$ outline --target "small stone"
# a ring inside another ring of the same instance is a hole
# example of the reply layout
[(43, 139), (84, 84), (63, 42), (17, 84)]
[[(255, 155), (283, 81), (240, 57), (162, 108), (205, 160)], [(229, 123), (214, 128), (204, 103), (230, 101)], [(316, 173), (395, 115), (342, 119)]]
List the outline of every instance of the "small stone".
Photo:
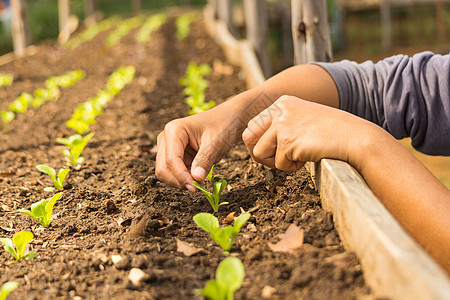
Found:
[(134, 268), (130, 270), (130, 272), (128, 278), (135, 286), (137, 286), (141, 283), (140, 282), (149, 278), (149, 275), (144, 272), (140, 269), (136, 268)]
[(267, 285), (263, 287), (261, 295), (263, 298), (268, 299), (266, 298), (271, 298), (272, 296), (276, 291), (276, 289), (274, 287)]

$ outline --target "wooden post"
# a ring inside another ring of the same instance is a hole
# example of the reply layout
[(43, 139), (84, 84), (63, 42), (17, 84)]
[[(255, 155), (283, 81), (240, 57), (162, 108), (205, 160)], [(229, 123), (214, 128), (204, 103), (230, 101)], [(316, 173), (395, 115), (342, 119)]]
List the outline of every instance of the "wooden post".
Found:
[(212, 8), (213, 14), (214, 19), (218, 19), (219, 15), (218, 17), (218, 0), (209, 0), (209, 2)]
[(267, 39), (268, 23), (264, 0), (244, 0), (244, 8), (246, 28), (247, 34), (247, 38), (252, 45), (260, 63), (264, 74), (266, 78), (271, 76), (271, 70), (270, 61), (267, 49)]
[(382, 0), (380, 3), (381, 20), (382, 30), (382, 39), (381, 43), (382, 49), (384, 52), (389, 51), (392, 47), (392, 26), (391, 17), (390, 0)]
[(142, 1), (140, 0), (132, 0), (132, 9), (134, 14), (137, 15), (141, 13), (142, 11)]
[(436, 25), (438, 41), (440, 45), (445, 45), (446, 41), (446, 34), (445, 13), (445, 7), (443, 1), (444, 0), (435, 0), (436, 21)]
[(63, 31), (63, 30), (67, 24), (70, 14), (70, 0), (59, 0), (58, 3), (59, 26), (59, 32)]
[(280, 15), (282, 43), (283, 65), (283, 69), (292, 66), (293, 62), (293, 45), (292, 40), (291, 19), (291, 15), (290, 0), (283, 0), (278, 2), (278, 8)]
[(29, 31), (26, 4), (26, 0), (11, 0), (12, 18), (12, 36), (13, 40), (14, 54), (18, 57), (23, 57), (25, 54), (25, 48), (29, 45), (30, 41), (30, 35)]
[(315, 61), (332, 61), (332, 53), (330, 36), (329, 32), (326, 5), (326, 0), (291, 0), (292, 31), (294, 46), (294, 64), (302, 64)]
[(92, 15), (93, 15), (96, 10), (96, 5), (95, 0), (85, 0), (84, 2), (85, 18), (87, 18)]
[(233, 6), (232, 0), (216, 0), (217, 6), (218, 18), (225, 22), (230, 32), (234, 35), (235, 35), (236, 31), (234, 28), (232, 21), (232, 4)]

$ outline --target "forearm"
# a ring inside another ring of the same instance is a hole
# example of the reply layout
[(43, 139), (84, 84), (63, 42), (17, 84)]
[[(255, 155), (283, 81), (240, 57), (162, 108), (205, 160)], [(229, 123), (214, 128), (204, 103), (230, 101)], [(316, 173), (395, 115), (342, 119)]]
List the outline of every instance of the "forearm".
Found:
[(349, 147), (354, 153), (349, 156), (350, 163), (360, 172), (372, 190), (404, 228), (450, 273), (450, 191), (431, 174), (429, 170), (418, 161), (411, 153), (389, 134), (376, 125), (368, 124), (361, 134), (362, 138), (358, 139), (355, 145)]

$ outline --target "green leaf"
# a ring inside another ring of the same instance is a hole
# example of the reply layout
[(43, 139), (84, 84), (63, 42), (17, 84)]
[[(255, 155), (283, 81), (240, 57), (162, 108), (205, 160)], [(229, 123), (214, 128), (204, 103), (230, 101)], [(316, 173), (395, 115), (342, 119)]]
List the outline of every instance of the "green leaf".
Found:
[(0, 300), (5, 300), (9, 293), (16, 289), (19, 285), (18, 282), (12, 281), (8, 282), (7, 282), (2, 285), (0, 291)]
[(29, 251), (24, 257), (25, 260), (33, 259), (33, 258), (37, 257), (38, 254), (34, 251)]
[(214, 234), (220, 227), (219, 228), (219, 223), (217, 218), (211, 214), (207, 213), (199, 213), (193, 217), (194, 222), (201, 228), (211, 234)]
[(34, 237), (34, 236), (31, 232), (27, 231), (22, 231), (14, 235), (12, 241), (16, 247), (17, 251), (17, 255), (19, 259), (23, 259), (25, 252), (25, 248), (26, 244), (30, 242)]
[(65, 169), (61, 168), (58, 173), (58, 186), (54, 185), (58, 188), (62, 189), (64, 184), (65, 179), (67, 175), (70, 171), (70, 169)]
[(210, 182), (214, 181), (213, 180), (213, 169), (215, 166), (215, 164), (213, 164), (207, 176), (206, 175), (206, 179)]
[(46, 226), (46, 215), (45, 207), (47, 203), (47, 199), (43, 199), (31, 205), (31, 211), (34, 216), (35, 219), (38, 220), (41, 225)]
[(0, 238), (0, 243), (3, 243), (5, 251), (7, 251), (9, 253), (17, 260), (19, 259), (15, 250), (14, 247), (12, 240), (8, 238)]
[(48, 175), (52, 180), (54, 183), (56, 180), (56, 170), (51, 167), (46, 165), (41, 164), (36, 166), (36, 168), (40, 171)]
[(225, 251), (230, 251), (233, 243), (235, 234), (234, 233), (234, 229), (232, 226), (228, 226), (218, 230), (212, 237)]
[(233, 298), (234, 292), (240, 288), (245, 277), (245, 272), (244, 267), (242, 263), (238, 258), (234, 257), (228, 257), (221, 262), (218, 267), (216, 271), (216, 280), (219, 285), (226, 291), (227, 298), (225, 299), (232, 300)]
[(226, 298), (226, 293), (217, 282), (216, 280), (210, 280), (206, 283), (205, 288), (198, 290), (200, 294), (210, 299), (215, 300), (225, 300)]
[(240, 231), (241, 227), (245, 224), (250, 217), (252, 215), (249, 213), (243, 213), (245, 214), (241, 214), (235, 221), (233, 225), (234, 230), (236, 233), (236, 234)]
[(45, 187), (43, 190), (46, 192), (52, 192), (56, 189), (53, 187)]
[(52, 212), (56, 201), (61, 197), (62, 193), (60, 193), (62, 192), (55, 194), (48, 202), (45, 207), (46, 217), (47, 223), (46, 221), (46, 225), (43, 226), (48, 226), (52, 221)]

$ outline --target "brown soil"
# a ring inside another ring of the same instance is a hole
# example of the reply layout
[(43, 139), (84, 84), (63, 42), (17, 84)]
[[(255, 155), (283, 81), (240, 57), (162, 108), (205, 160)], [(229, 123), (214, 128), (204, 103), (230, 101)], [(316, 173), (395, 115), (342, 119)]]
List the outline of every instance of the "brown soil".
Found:
[[(3, 250), (0, 254), (0, 284), (15, 279), (21, 286), (11, 294), (11, 299), (186, 299), (194, 296), (193, 289), (202, 287), (212, 278), (219, 263), (225, 256), (219, 247), (191, 220), (195, 213), (212, 211), (204, 196), (172, 189), (153, 179), (156, 137), (169, 120), (187, 115), (188, 108), (183, 101), (182, 87), (177, 83), (190, 60), (212, 64), (216, 60), (227, 64), (219, 48), (207, 35), (200, 20), (194, 23), (189, 39), (181, 42), (174, 38), (174, 25), (170, 22), (155, 32), (147, 46), (137, 45), (131, 33), (112, 49), (105, 48), (103, 44), (105, 33), (76, 49), (68, 51), (54, 45), (41, 46), (36, 55), (1, 66), (0, 71), (14, 73), (16, 80), (11, 87), (0, 89), (0, 110), (23, 91), (30, 92), (43, 85), (45, 78), (77, 68), (85, 69), (87, 77), (72, 87), (64, 89), (59, 102), (49, 102), (18, 117), (0, 132), (0, 237), (11, 237), (20, 230), (31, 230), (35, 236), (30, 247), (40, 255), (33, 260), (16, 262)], [(357, 258), (344, 249), (334, 228), (331, 215), (322, 210), (319, 198), (305, 170), (294, 174), (275, 174), (283, 183), (272, 192), (268, 188), (273, 181), (264, 167), (251, 162), (244, 146), (238, 145), (216, 167), (217, 172), (224, 175), (229, 185), (222, 198), (231, 204), (222, 207), (218, 217), (222, 221), (229, 212), (252, 211), (252, 217), (236, 239), (231, 252), (245, 263), (246, 276), (242, 287), (236, 294), (236, 299), (261, 299), (263, 287), (270, 286), (274, 288), (271, 299), (350, 299), (369, 294)], [(91, 128), (95, 135), (83, 153), (86, 160), (80, 167), (71, 169), (61, 199), (55, 204), (53, 224), (46, 230), (28, 216), (14, 212), (20, 208), (29, 208), (31, 204), (48, 196), (42, 189), (51, 181), (34, 167), (38, 164), (47, 164), (55, 168), (63, 167), (66, 163), (54, 138), (74, 134), (64, 125), (77, 105), (91, 97), (104, 87), (107, 78), (118, 66), (131, 64), (137, 67), (136, 77), (106, 108), (104, 113)], [(208, 98), (220, 102), (245, 89), (238, 69), (234, 68), (231, 76), (214, 71), (209, 77)], [(305, 230), (305, 244), (293, 254), (273, 253), (266, 244), (276, 241), (292, 222)], [(205, 250), (188, 258), (177, 251), (176, 238)], [(131, 268), (139, 268), (148, 275), (137, 287), (127, 279)], [(113, 265), (110, 255), (121, 255), (122, 261)]]

